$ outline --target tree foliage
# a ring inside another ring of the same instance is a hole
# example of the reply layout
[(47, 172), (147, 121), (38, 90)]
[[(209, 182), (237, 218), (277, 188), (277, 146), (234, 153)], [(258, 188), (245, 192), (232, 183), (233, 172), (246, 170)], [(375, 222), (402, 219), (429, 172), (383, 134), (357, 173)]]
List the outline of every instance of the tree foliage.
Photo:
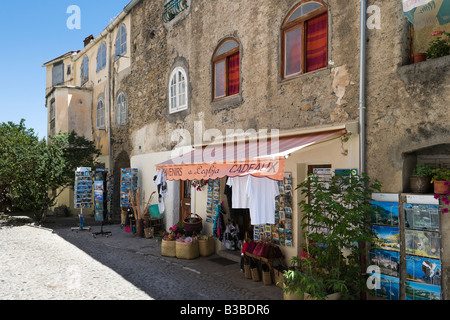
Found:
[(48, 144), (45, 139), (39, 140), (33, 129), (27, 129), (24, 119), (18, 125), (11, 122), (0, 124), (0, 184), (10, 189), (13, 196), (13, 204), (24, 211), (33, 212), (38, 221), (45, 219), (45, 215), (48, 208), (53, 206), (57, 197), (66, 187), (73, 186), (74, 182), (74, 173), (77, 167), (85, 166), (96, 167), (95, 161), (100, 153), (93, 142), (79, 136), (74, 132), (62, 133), (50, 138)]

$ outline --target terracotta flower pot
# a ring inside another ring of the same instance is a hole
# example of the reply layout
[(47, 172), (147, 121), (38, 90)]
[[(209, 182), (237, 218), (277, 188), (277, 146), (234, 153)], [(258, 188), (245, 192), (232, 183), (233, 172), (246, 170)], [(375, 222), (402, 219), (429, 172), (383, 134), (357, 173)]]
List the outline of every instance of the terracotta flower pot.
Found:
[(416, 55), (415, 53), (413, 57), (414, 59), (414, 63), (418, 63), (421, 62), (426, 61), (427, 57), (426, 59), (426, 53), (416, 53)]
[(450, 191), (450, 185), (444, 181), (434, 181), (434, 193), (437, 194), (444, 194), (448, 191)]

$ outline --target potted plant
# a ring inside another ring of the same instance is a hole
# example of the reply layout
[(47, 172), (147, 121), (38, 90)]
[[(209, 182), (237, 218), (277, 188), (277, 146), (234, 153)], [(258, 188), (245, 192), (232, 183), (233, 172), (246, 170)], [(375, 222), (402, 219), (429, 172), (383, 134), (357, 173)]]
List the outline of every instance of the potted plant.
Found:
[(417, 63), (422, 62), (427, 60), (427, 53), (415, 53), (413, 56), (414, 63)]
[(443, 30), (441, 31), (436, 31), (431, 34), (433, 38), (428, 49), (426, 53), (428, 59), (432, 59), (448, 55), (450, 55), (450, 33)]
[(311, 175), (298, 186), (305, 198), (299, 204), (301, 210), (304, 214), (301, 221), (301, 225), (306, 242), (303, 246), (305, 254), (302, 258), (295, 257), (291, 259), (291, 269), (284, 272), (284, 291), (288, 293), (305, 294), (312, 299), (329, 299), (331, 294), (339, 293), (345, 299), (356, 298), (366, 287), (364, 278), (361, 273), (365, 268), (360, 258), (366, 253), (365, 244), (371, 241), (375, 236), (368, 227), (371, 219), (378, 209), (371, 205), (371, 200), (373, 192), (380, 192), (381, 184), (377, 181), (371, 183), (369, 177), (365, 174), (360, 176), (342, 177), (335, 177), (328, 183), (321, 182), (317, 176)]
[(437, 194), (442, 194), (446, 193), (446, 191), (450, 190), (450, 188), (448, 184), (448, 181), (450, 181), (450, 169), (446, 168), (436, 168), (432, 170), (432, 178), (431, 183), (435, 184), (434, 185), (434, 193)]
[(410, 187), (412, 192), (415, 193), (426, 193), (429, 191), (430, 187), (430, 182), (432, 174), (432, 167), (419, 162), (420, 163), (417, 163), (416, 167), (413, 171), (413, 173), (410, 177)]

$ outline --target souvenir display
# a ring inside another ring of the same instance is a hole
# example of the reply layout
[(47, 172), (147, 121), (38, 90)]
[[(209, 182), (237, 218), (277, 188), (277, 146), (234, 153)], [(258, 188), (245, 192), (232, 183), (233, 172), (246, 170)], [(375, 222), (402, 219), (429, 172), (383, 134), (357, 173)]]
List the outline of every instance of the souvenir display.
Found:
[(91, 168), (82, 167), (77, 169), (75, 173), (74, 198), (74, 208), (79, 209), (92, 207), (93, 203), (92, 198), (92, 189), (93, 185), (92, 178), (92, 173)]
[(278, 181), (280, 195), (276, 197), (275, 204), (275, 225), (262, 225), (255, 229), (259, 232), (254, 231), (255, 239), (266, 238), (271, 236), (273, 244), (289, 247), (293, 247), (293, 203), (292, 199), (293, 187), (292, 174), (289, 172), (285, 172), (283, 181)]
[(216, 214), (220, 199), (220, 182), (219, 178), (214, 180), (208, 180), (207, 195), (206, 219), (206, 222), (213, 223), (214, 221), (214, 217)]
[(120, 186), (121, 188), (120, 195), (120, 199), (121, 207), (126, 208), (131, 205), (130, 192), (134, 194), (136, 193), (138, 185), (138, 169), (134, 168), (121, 168), (121, 182)]

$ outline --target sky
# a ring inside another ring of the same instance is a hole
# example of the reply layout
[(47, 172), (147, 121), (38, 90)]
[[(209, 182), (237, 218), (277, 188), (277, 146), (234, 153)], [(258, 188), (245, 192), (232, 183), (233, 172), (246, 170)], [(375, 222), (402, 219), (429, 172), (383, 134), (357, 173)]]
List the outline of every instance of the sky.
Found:
[[(33, 128), (39, 138), (47, 137), (47, 110), (45, 106), (46, 71), (42, 64), (70, 51), (80, 50), (84, 47), (83, 40), (91, 34), (95, 36), (99, 35), (116, 16), (120, 13), (131, 0), (27, 0), (23, 1), (5, 0), (0, 0), (0, 27), (2, 38), (0, 50), (0, 123), (10, 121), (18, 124), (23, 118), (27, 128)], [(72, 21), (73, 12), (66, 13), (71, 5), (77, 5), (80, 9), (80, 29), (68, 29), (67, 20)]]

